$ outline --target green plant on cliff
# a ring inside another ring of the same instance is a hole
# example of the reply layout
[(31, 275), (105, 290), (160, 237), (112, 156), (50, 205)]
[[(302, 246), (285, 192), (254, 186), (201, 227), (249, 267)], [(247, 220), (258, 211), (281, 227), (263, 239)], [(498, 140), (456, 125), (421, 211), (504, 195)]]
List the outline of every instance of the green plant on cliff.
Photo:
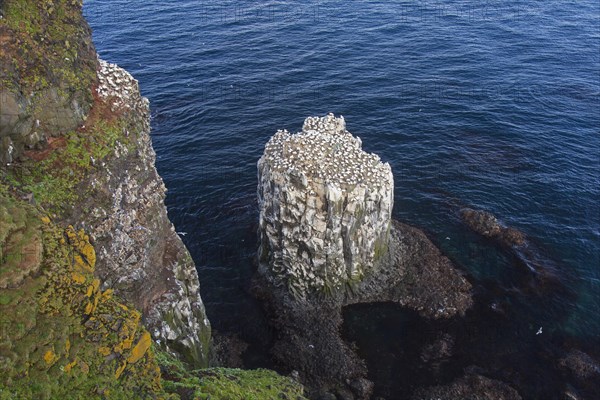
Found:
[(202, 370), (188, 370), (184, 364), (166, 353), (155, 353), (150, 335), (140, 323), (141, 313), (120, 302), (109, 289), (102, 292), (100, 282), (93, 274), (96, 258), (94, 248), (85, 232), (69, 227), (63, 230), (32, 206), (16, 199), (4, 185), (0, 184), (0, 310), (0, 399), (136, 399), (253, 400), (286, 399), (303, 400), (301, 385), (272, 371), (214, 368)]
[(169, 393), (179, 395), (181, 399), (200, 400), (305, 400), (302, 386), (290, 378), (281, 376), (273, 371), (263, 369), (251, 370), (246, 370), (223, 368), (213, 368), (198, 370), (188, 370), (184, 364), (167, 353), (158, 352), (156, 357), (160, 365), (163, 381), (164, 390)]
[(43, 0), (39, 1), (21, 0), (4, 0), (0, 4), (3, 17), (0, 21), (0, 31), (13, 39), (4, 43), (5, 47), (2, 57), (5, 66), (0, 74), (3, 84), (9, 89), (20, 91), (26, 96), (33, 95), (42, 90), (51, 87), (60, 88), (64, 93), (79, 91), (87, 93), (87, 97), (91, 102), (91, 86), (96, 79), (94, 49), (89, 38), (89, 29), (85, 23), (81, 14), (82, 1), (68, 0)]
[(59, 215), (74, 205), (77, 200), (86, 194), (79, 190), (80, 184), (96, 170), (102, 169), (102, 164), (114, 153), (117, 142), (129, 149), (133, 148), (133, 138), (126, 134), (131, 127), (132, 122), (118, 113), (111, 110), (109, 105), (97, 99), (91, 111), (86, 125), (75, 131), (69, 133), (62, 138), (53, 140), (45, 150), (27, 152), (25, 158), (20, 162), (13, 165), (5, 174), (5, 178), (8, 183), (19, 188), (23, 191), (33, 194), (35, 200), (43, 205), (50, 211)]

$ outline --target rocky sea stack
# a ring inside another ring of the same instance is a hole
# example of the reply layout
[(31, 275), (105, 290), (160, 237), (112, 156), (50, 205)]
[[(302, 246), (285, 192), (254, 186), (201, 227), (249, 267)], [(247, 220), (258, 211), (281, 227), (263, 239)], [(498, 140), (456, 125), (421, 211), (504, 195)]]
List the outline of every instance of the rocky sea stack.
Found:
[(369, 399), (374, 385), (367, 378), (367, 368), (352, 346), (345, 342), (340, 333), (343, 320), (342, 311), (345, 306), (362, 303), (393, 303), (416, 311), (424, 318), (440, 319), (463, 314), (472, 304), (471, 285), (452, 264), (419, 229), (392, 220), (394, 180), (390, 166), (377, 156), (363, 151), (361, 140), (347, 131), (343, 117), (328, 116), (307, 118), (301, 132), (292, 134), (285, 130), (278, 131), (266, 145), (264, 153), (258, 162), (259, 237), (259, 268), (253, 287), (255, 294), (263, 303), (276, 337), (271, 349), (274, 360), (286, 370), (296, 371), (313, 398)]
[(363, 152), (361, 140), (346, 131), (344, 117), (337, 118), (330, 114), (322, 118), (307, 118), (301, 132), (293, 135), (284, 130), (278, 131), (266, 145), (264, 154), (258, 162), (260, 225), (260, 259), (274, 280), (285, 283), (290, 291), (297, 297), (305, 297), (308, 293), (316, 291), (329, 293), (360, 281), (367, 272), (375, 268), (388, 250), (393, 202), (393, 176), (389, 164), (383, 163), (377, 155)]

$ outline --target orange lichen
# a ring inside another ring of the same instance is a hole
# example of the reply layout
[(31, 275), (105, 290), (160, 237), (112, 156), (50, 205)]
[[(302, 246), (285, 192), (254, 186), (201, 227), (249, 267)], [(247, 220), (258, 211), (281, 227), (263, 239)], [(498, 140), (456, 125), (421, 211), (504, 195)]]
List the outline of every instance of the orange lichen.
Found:
[(128, 362), (124, 361), (122, 363), (117, 369), (115, 373), (115, 378), (118, 379), (121, 375), (125, 369), (127, 365), (127, 363)]
[(100, 297), (98, 296), (94, 296), (92, 301), (89, 301), (86, 306), (84, 313), (87, 315), (91, 315), (97, 308)]
[(74, 361), (65, 365), (63, 369), (65, 373), (70, 373), (73, 367), (77, 364), (77, 360), (74, 360)]
[(107, 355), (111, 354), (111, 349), (108, 347), (103, 346), (98, 349), (98, 351), (99, 353), (104, 356), (109, 356)]
[(131, 364), (135, 363), (142, 358), (151, 345), (152, 341), (150, 334), (148, 332), (144, 332), (144, 333), (136, 345), (132, 350), (130, 355), (127, 360)]
[(79, 267), (90, 272), (92, 272), (95, 266), (96, 256), (94, 248), (89, 241), (89, 236), (81, 229), (77, 233), (71, 224), (66, 230), (66, 234), (70, 244), (72, 245), (77, 252), (74, 256), (74, 261), (75, 267)]

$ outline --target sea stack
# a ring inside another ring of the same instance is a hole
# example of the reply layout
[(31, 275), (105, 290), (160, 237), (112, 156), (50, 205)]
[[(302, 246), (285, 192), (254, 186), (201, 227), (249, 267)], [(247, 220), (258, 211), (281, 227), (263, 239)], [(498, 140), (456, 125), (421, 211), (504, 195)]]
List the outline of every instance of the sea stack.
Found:
[(346, 130), (344, 118), (330, 114), (324, 117), (310, 117), (305, 120), (302, 131), (295, 134), (279, 129), (266, 145), (264, 153), (258, 162), (258, 199), (260, 214), (260, 247), (259, 251), (260, 271), (276, 284), (284, 284), (296, 299), (306, 298), (315, 293), (334, 294), (361, 281), (365, 275), (377, 268), (388, 253), (393, 203), (393, 176), (389, 163), (383, 163), (377, 155), (363, 151), (361, 140)]

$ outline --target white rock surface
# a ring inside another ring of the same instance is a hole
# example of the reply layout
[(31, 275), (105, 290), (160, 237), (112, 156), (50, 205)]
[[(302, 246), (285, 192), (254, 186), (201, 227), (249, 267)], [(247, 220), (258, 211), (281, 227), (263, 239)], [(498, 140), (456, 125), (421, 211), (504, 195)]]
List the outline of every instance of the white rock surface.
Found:
[(302, 132), (291, 134), (285, 130), (278, 131), (266, 145), (264, 153), (258, 162), (258, 197), (260, 213), (260, 233), (261, 247), (259, 251), (261, 269), (275, 281), (285, 283), (297, 299), (316, 291), (330, 293), (341, 288), (346, 284), (360, 281), (366, 272), (377, 267), (378, 261), (387, 253), (393, 201), (393, 176), (389, 163), (383, 163), (377, 155), (362, 151), (362, 141), (347, 131), (343, 117), (336, 118), (332, 113), (324, 117), (310, 117), (305, 120)]

